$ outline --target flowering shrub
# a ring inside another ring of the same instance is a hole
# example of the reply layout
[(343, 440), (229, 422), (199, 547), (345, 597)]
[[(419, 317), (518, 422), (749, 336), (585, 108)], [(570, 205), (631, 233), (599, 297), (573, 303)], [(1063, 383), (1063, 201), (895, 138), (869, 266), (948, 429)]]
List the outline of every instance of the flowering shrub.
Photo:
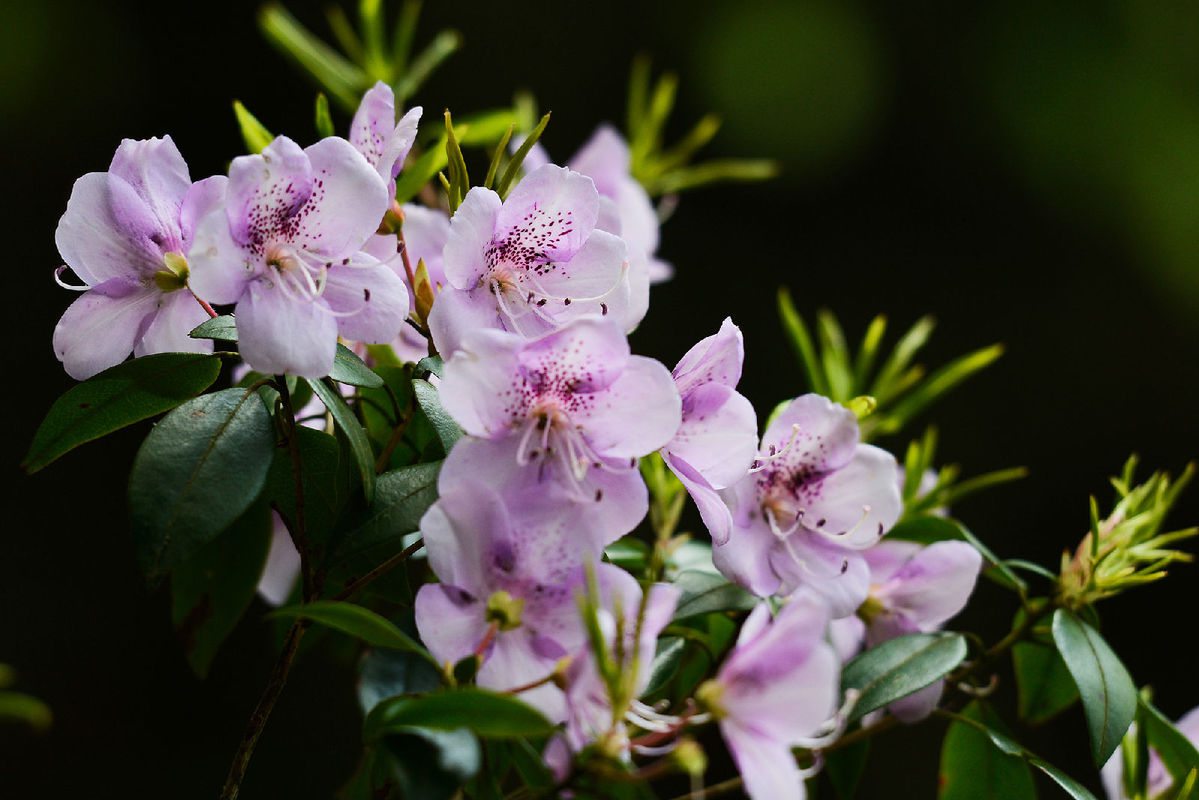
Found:
[[(929, 428), (898, 458), (873, 440), (903, 432), (918, 413), (1000, 355), (997, 346), (967, 354), (926, 376), (913, 359), (932, 329), (921, 320), (887, 352), (881, 316), (852, 352), (835, 317), (821, 312), (815, 336), (783, 290), (778, 310), (811, 392), (779, 402), (763, 420), (737, 388), (746, 351), (738, 325), (725, 318), (671, 368), (631, 352), (627, 336), (651, 309), (652, 283), (689, 278), (658, 257), (660, 213), (682, 191), (716, 181), (768, 177), (767, 162), (692, 160), (716, 130), (707, 119), (673, 147), (661, 140), (675, 85), (635, 66), (627, 131), (605, 125), (562, 167), (538, 144), (550, 116), (535, 120), (526, 99), (500, 111), (435, 120), (404, 102), (457, 41), (445, 33), (410, 60), (415, 5), (406, 5), (389, 51), (379, 3), (363, 2), (360, 30), (338, 27), (352, 59), (321, 43), (278, 6), (263, 11), (263, 30), (353, 115), (346, 139), (337, 136), (325, 93), (317, 97), (315, 143), (273, 135), (241, 105), (235, 106), (247, 149), (223, 174), (195, 182), (171, 138), (121, 142), (108, 169), (78, 179), (57, 230), (60, 285), (81, 292), (54, 329), (54, 353), (79, 384), (57, 401), (35, 436), (24, 468), (39, 471), (80, 444), (158, 416), (135, 460), (128, 484), (136, 557), (150, 585), (169, 583), (175, 627), (190, 664), (200, 676), (258, 591), (288, 625), (273, 675), (253, 713), (220, 796), (234, 799), (306, 632), (319, 625), (361, 641), (362, 764), (343, 789), (344, 798), (653, 797), (691, 787), (685, 798), (741, 789), (754, 800), (802, 798), (809, 783), (826, 779), (841, 798), (852, 796), (871, 736), (936, 715), (950, 720), (941, 755), (941, 797), (1033, 797), (1035, 771), (1075, 799), (1091, 792), (1008, 735), (994, 673), (1003, 658), (1013, 663), (1019, 719), (1037, 725), (1080, 702), (1095, 764), (1111, 797), (1191, 797), (1199, 782), (1194, 713), (1174, 727), (1100, 636), (1097, 604), (1157, 578), (1189, 555), (1175, 547), (1197, 529), (1165, 530), (1164, 519), (1192, 472), (1137, 481), (1133, 459), (1113, 483), (1119, 497), (1109, 513), (1092, 498), (1089, 530), (1056, 570), (994, 553), (951, 514), (962, 497), (1023, 476), (1018, 468), (965, 479), (936, 460), (936, 433)], [(968, 603), (979, 575), (1010, 591), (1014, 626), (998, 643), (944, 628)], [(709, 777), (708, 756), (724, 750), (738, 774)], [(702, 530), (680, 532), (689, 499)]]

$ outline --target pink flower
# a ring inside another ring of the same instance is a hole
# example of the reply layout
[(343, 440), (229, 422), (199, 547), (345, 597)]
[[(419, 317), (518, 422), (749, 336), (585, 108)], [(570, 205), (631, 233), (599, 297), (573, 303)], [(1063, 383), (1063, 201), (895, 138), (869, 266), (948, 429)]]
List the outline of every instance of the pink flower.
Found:
[(802, 586), (809, 586), (828, 601), (834, 618), (852, 614), (866, 597), (870, 575), (861, 551), (875, 544), (900, 515), (902, 502), (895, 478), (895, 458), (881, 449), (860, 443), (857, 421), (853, 412), (819, 395), (807, 394), (792, 401), (766, 430), (755, 471), (721, 494), (732, 510), (733, 527), (727, 542), (714, 544), (714, 562), (723, 574), (758, 595), (787, 594)]
[(60, 255), (85, 285), (85, 293), (68, 308), (56, 326), (53, 339), (55, 353), (70, 376), (82, 380), (123, 361), (132, 352), (138, 356), (169, 351), (210, 352), (212, 342), (189, 338), (188, 333), (208, 317), (188, 288), (189, 270), (185, 256), (191, 244), (197, 219), (222, 192), (224, 178), (211, 178), (192, 185), (187, 166), (170, 137), (137, 141), (125, 139), (115, 153), (108, 172), (91, 172), (77, 180), (55, 235)]
[(387, 186), (374, 167), (347, 141), (330, 136), (303, 150), (287, 137), (279, 137), (260, 154), (234, 158), (223, 201), (199, 221), (190, 253), (193, 287), (211, 303), (236, 304), (240, 352), (249, 365), (260, 372), (319, 378), (331, 371), (338, 336), (362, 342), (387, 343), (396, 337), (409, 308), (408, 292), (393, 270), (362, 250), (376, 230), (388, 205)]

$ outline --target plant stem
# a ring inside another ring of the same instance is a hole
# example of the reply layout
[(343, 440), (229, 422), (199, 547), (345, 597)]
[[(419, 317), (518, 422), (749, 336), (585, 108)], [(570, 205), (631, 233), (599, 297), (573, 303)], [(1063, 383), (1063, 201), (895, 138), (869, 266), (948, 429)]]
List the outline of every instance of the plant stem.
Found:
[(251, 715), (237, 752), (232, 763), (220, 796), (220, 800), (237, 800), (241, 784), (258, 741), (273, 709), (284, 687), (301, 639), (307, 627), (307, 620), (297, 619), (288, 631), (281, 653), (274, 667), (270, 678)]
[(410, 400), (407, 412), (394, 429), (387, 443), (380, 452), (375, 464), (375, 474), (381, 474), (389, 464), (392, 454), (401, 441), (414, 415), (415, 394)]
[(363, 575), (353, 581), (332, 598), (338, 601), (346, 600), (366, 585), (381, 577), (406, 560), (421, 548), (424, 544), (422, 539), (418, 539), (399, 553), (389, 558)]

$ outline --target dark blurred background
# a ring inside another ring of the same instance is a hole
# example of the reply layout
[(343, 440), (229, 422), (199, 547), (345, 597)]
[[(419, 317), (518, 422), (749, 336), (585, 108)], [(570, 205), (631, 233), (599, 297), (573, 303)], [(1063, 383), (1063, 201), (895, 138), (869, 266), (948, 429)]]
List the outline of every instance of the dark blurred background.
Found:
[[(706, 110), (726, 119), (710, 155), (777, 157), (784, 172), (775, 182), (687, 193), (663, 232), (662, 255), (678, 266), (676, 280), (655, 290), (651, 314), (635, 336), (635, 347), (670, 363), (729, 314), (745, 329), (748, 354), (743, 390), (763, 412), (804, 388), (774, 313), (774, 290), (788, 284), (805, 314), (825, 305), (838, 313), (855, 339), (880, 310), (899, 327), (930, 311), (940, 323), (924, 361), (934, 365), (969, 349), (1002, 340), (1008, 355), (929, 415), (942, 429), (942, 458), (975, 473), (1023, 463), (1031, 477), (963, 504), (957, 512), (998, 552), (1051, 565), (1086, 529), (1088, 493), (1110, 499), (1106, 480), (1135, 449), (1147, 466), (1178, 470), (1199, 452), (1195, 407), (1199, 336), (1199, 8), (1187, 0), (1146, 3), (1137, 0), (869, 3), (858, 0), (657, 4), (614, 0), (604, 3), (428, 3), (418, 42), (447, 24), (461, 29), (467, 44), (417, 96), (430, 118), (444, 106), (462, 112), (505, 104), (517, 88), (530, 88), (554, 117), (544, 142), (564, 158), (604, 119), (622, 121), (628, 63), (642, 49), (683, 77), (674, 134)], [(16, 467), (45, 409), (70, 383), (50, 351), (52, 326), (73, 297), (53, 286), (54, 229), (77, 175), (105, 169), (120, 138), (172, 134), (198, 178), (218, 171), (242, 148), (229, 103), (239, 97), (272, 129), (310, 140), (313, 88), (259, 38), (250, 2), (162, 3), (7, 0), (0, 11), (0, 110), (5, 196), (2, 224), (13, 293), (6, 301), (8, 427), (4, 467), (7, 515), (0, 539), (0, 661), (17, 667), (20, 688), (45, 698), (56, 714), (52, 730), (41, 737), (0, 729), (0, 797), (213, 798), (274, 656), (260, 606), (254, 606), (204, 683), (193, 678), (173, 639), (166, 594), (148, 594), (135, 570), (125, 518), (124, 479), (144, 427), (77, 451), (43, 473), (27, 478)], [(300, 662), (248, 774), (245, 797), (328, 798), (353, 767), (358, 725), (349, 671), (317, 654)], [(1154, 684), (1160, 706), (1173, 717), (1199, 704), (1192, 658), (1199, 567), (1180, 566), (1172, 578), (1102, 607), (1106, 633), (1138, 681)], [(888, 737), (874, 752), (863, 797), (933, 797), (941, 723)], [(1077, 709), (1048, 733), (1025, 734), (1042, 754), (1098, 789)], [(1013, 610), (1009, 597), (987, 585), (961, 623), (996, 635)], [(292, 1), (290, 8), (324, 34), (323, 3)], [(1199, 494), (1191, 493), (1173, 520), (1179, 525), (1199, 521)]]

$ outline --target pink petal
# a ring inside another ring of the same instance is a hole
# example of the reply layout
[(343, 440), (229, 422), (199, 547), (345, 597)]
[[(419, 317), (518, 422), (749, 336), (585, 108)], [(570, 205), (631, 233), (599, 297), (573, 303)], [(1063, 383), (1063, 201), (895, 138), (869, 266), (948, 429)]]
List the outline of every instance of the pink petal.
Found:
[(299, 145), (287, 137), (279, 136), (259, 154), (236, 157), (231, 163), (226, 194), (226, 211), (231, 235), (239, 245), (248, 246), (279, 235), (274, 231), (280, 229), (309, 202), (314, 186), (314, 170), (309, 158)]
[[(463, 349), (455, 353), (445, 364), (444, 376), (440, 385), (440, 395), (443, 406), (466, 432), (475, 436), (494, 438), (508, 435), (515, 425), (524, 424), (526, 416), (523, 405), (511, 410), (506, 404), (520, 400), (515, 395), (519, 386), (518, 361), (524, 340), (515, 334), (494, 330), (483, 329), (473, 331), (468, 335)], [(442, 339), (435, 333), (435, 340), (440, 347)]]
[(686, 394), (704, 384), (713, 383), (735, 389), (741, 377), (744, 358), (744, 345), (741, 330), (727, 317), (717, 333), (701, 340), (686, 353), (673, 370), (674, 377), (682, 394)]
[(579, 423), (585, 425), (587, 439), (599, 454), (615, 458), (637, 458), (659, 449), (672, 439), (681, 422), (681, 402), (669, 372), (658, 361), (632, 355), (620, 377), (603, 391), (594, 395), (594, 405), (585, 416), (580, 416)]
[(135, 345), (134, 352), (136, 356), (167, 352), (212, 352), (213, 344), (211, 340), (191, 338), (188, 334), (197, 326), (209, 318), (207, 313), (200, 305), (190, 291), (183, 289), (166, 294), (160, 294), (158, 307), (143, 335)]
[(496, 192), (476, 186), (469, 191), (450, 221), (450, 233), (443, 252), (445, 275), (450, 285), (458, 289), (466, 290), (475, 289), (487, 269), (486, 252), (496, 232), (497, 221), (501, 208), (501, 200)]
[(150, 237), (164, 237), (150, 209), (129, 183), (119, 177), (105, 173), (93, 172), (80, 177), (74, 184), (66, 210), (59, 222), (55, 235), (57, 247), (67, 265), (89, 286), (96, 286), (113, 279), (139, 280), (162, 268), (162, 250)]
[(257, 588), (258, 592), (269, 605), (280, 606), (288, 600), (299, 576), (301, 565), (300, 557), (285, 526), (277, 513), (272, 512), (272, 539), (265, 566)]
[(278, 288), (263, 280), (252, 281), (237, 310), (240, 355), (253, 369), (266, 374), (285, 374), (311, 378), (324, 377), (332, 369), (337, 340), (337, 322), (322, 303), (301, 299), (291, 300)]
[(304, 150), (311, 164), (313, 179), (313, 194), (306, 207), (302, 228), (306, 249), (336, 259), (360, 250), (376, 231), (388, 207), (389, 202), (386, 184), (366, 160), (345, 140), (329, 136)]
[(673, 454), (668, 450), (663, 450), (662, 454), (665, 463), (678, 478), (694, 502), (703, 522), (715, 544), (726, 544), (731, 533), (733, 522), (731, 512), (718, 491), (702, 475), (683, 459)]
[(761, 736), (754, 730), (732, 720), (723, 720), (720, 727), (724, 740), (743, 779), (745, 792), (751, 800), (804, 800), (806, 793), (803, 780), (793, 755), (787, 745)]
[(708, 383), (683, 394), (682, 423), (666, 450), (681, 458), (701, 475), (713, 488), (720, 489), (733, 485), (747, 475), (757, 453), (757, 421), (754, 409), (747, 399), (724, 384)]
[(876, 597), (893, 612), (904, 616), (923, 631), (934, 631), (964, 608), (975, 585), (982, 563), (981, 556), (972, 545), (959, 541), (943, 541), (931, 544), (918, 552), (892, 575), (875, 593)]
[(155, 222), (155, 228), (166, 236), (160, 245), (162, 251), (183, 251), (185, 247), (180, 234), (180, 213), (182, 204), (191, 184), (187, 165), (171, 137), (142, 140), (124, 139), (115, 154), (109, 168), (109, 173), (126, 181), (144, 202)]
[(372, 266), (353, 266), (336, 264), (329, 269), (323, 299), (338, 315), (337, 324), (340, 336), (363, 343), (389, 343), (399, 334), (409, 311), (409, 293), (402, 280), (389, 266), (379, 263)]
[(421, 586), (415, 599), (415, 621), (421, 640), (438, 661), (454, 663), (471, 654), (483, 639), (487, 628), (484, 606), (479, 602), (471, 602), (464, 599), (456, 592), (441, 584), (426, 584)]
[(69, 375), (77, 380), (84, 380), (125, 360), (142, 334), (148, 318), (155, 313), (161, 292), (117, 279), (103, 284), (86, 292), (71, 304), (56, 325), (53, 336), (53, 350)]
[(869, 445), (859, 445), (849, 463), (833, 472), (814, 487), (808, 501), (805, 521), (826, 520), (819, 528), (840, 546), (861, 549), (875, 544), (898, 519), (903, 509), (902, 497), (894, 479), (896, 464), (894, 457), (885, 451)]
[(591, 179), (569, 169), (546, 164), (534, 170), (520, 181), (503, 204), (496, 221), (496, 240), (518, 241), (523, 247), (533, 248), (553, 261), (569, 259), (579, 250), (595, 229), (599, 211), (599, 196)]
[(820, 395), (807, 394), (793, 400), (775, 419), (766, 430), (762, 440), (763, 452), (768, 453), (771, 446), (778, 452), (785, 453), (777, 460), (788, 465), (803, 465), (822, 471), (841, 468), (853, 458), (859, 439), (859, 434), (856, 416), (846, 408)]

